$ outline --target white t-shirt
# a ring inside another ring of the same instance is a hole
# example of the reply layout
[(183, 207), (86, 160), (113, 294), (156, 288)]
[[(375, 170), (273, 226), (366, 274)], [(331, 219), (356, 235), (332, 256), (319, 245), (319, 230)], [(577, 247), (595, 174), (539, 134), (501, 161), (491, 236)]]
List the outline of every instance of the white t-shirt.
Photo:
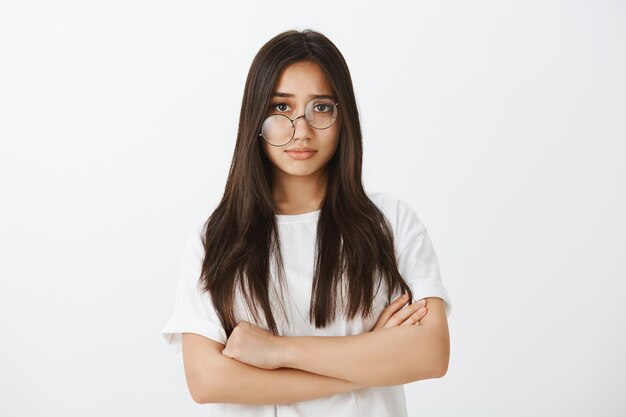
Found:
[[(374, 308), (371, 316), (349, 320), (343, 315), (326, 328), (317, 329), (306, 320), (311, 296), (316, 230), (320, 210), (294, 215), (276, 215), (288, 291), (284, 303), (289, 312), (290, 322), (285, 324), (279, 305), (272, 302), (272, 309), (281, 336), (342, 336), (360, 334), (370, 331), (388, 302), (386, 296), (386, 284), (382, 284), (374, 299)], [(400, 274), (410, 287), (415, 301), (427, 297), (438, 297), (444, 300), (447, 317), (451, 315), (452, 307), (447, 291), (441, 281), (438, 260), (425, 226), (410, 205), (387, 191), (366, 194), (389, 220), (394, 234), (396, 255)], [(407, 415), (404, 386), (371, 387), (317, 399), (289, 404), (263, 405), (228, 404), (206, 404), (210, 416), (269, 417), (339, 416), (344, 417), (399, 417)], [(200, 274), (204, 251), (201, 239), (204, 234), (204, 217), (190, 234), (178, 280), (174, 312), (161, 332), (165, 340), (182, 360), (182, 332), (196, 333), (226, 345), (227, 338), (210, 298), (195, 288)], [(265, 321), (258, 324), (247, 310), (239, 292), (235, 294), (235, 314), (237, 322), (245, 320), (267, 329)], [(399, 289), (394, 291), (392, 301), (400, 295)], [(274, 267), (269, 270), (274, 278)], [(269, 298), (275, 300), (276, 293)]]

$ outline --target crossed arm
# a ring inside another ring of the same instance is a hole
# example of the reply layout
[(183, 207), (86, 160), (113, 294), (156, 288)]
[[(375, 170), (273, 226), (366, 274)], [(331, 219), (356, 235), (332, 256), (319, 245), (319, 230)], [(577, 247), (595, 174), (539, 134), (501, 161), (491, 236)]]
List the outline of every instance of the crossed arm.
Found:
[[(193, 338), (208, 339), (192, 334), (183, 334), (183, 352), (187, 382), (193, 399), (198, 403), (284, 404), (324, 397), (367, 387), (398, 385), (424, 379), (442, 377), (447, 371), (449, 356), (449, 335), (443, 301), (438, 298), (428, 298), (429, 312), (421, 321), (419, 326), (398, 326), (352, 336), (295, 336), (281, 337), (284, 366), (274, 370), (261, 369), (224, 356), (220, 354), (223, 345), (210, 340), (211, 345), (188, 342)], [(212, 352), (201, 352), (202, 348)]]

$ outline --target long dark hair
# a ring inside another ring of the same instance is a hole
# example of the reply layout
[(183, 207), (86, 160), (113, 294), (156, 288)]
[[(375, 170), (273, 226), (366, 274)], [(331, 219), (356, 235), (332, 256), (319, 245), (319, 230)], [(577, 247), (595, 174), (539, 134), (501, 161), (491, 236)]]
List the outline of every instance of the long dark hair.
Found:
[(206, 233), (203, 239), (205, 253), (199, 287), (209, 293), (228, 337), (237, 324), (234, 311), (235, 291), (241, 289), (249, 310), (259, 323), (257, 306), (261, 306), (269, 332), (279, 335), (268, 293), (270, 282), (270, 260), (275, 259), (279, 280), (285, 280), (275, 215), (278, 211), (272, 195), (272, 166), (263, 151), (259, 133), (270, 102), (272, 90), (279, 74), (285, 66), (300, 61), (311, 61), (318, 64), (329, 80), (339, 102), (338, 115), (342, 120), (338, 146), (327, 166), (328, 182), (321, 204), (317, 227), (316, 250), (309, 319), (318, 328), (325, 327), (335, 320), (337, 302), (343, 298), (336, 294), (339, 289), (346, 288), (347, 317), (353, 320), (359, 311), (366, 316), (371, 314), (375, 292), (384, 278), (387, 285), (389, 302), (393, 290), (400, 286), (413, 299), (410, 289), (399, 273), (395, 256), (393, 232), (387, 219), (367, 195), (362, 184), (362, 138), (359, 117), (350, 73), (343, 56), (334, 44), (321, 33), (308, 29), (302, 31), (290, 30), (279, 34), (262, 46), (252, 62), (245, 86), (234, 153), (222, 199), (205, 223)]

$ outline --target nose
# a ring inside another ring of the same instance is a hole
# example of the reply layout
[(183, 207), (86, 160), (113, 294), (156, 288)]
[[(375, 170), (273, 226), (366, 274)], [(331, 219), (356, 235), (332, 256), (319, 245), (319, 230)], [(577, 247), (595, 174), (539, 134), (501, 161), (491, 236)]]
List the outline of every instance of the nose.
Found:
[[(304, 114), (293, 120), (294, 130), (295, 128), (294, 136), (294, 140), (309, 137), (310, 131), (310, 127), (306, 118)], [(302, 119), (301, 121), (298, 119)]]

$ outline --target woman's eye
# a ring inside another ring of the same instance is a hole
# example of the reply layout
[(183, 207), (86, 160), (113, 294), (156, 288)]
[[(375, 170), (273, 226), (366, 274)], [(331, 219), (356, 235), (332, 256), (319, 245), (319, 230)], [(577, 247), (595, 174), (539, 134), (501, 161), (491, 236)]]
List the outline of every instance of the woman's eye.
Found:
[(280, 111), (286, 111), (288, 106), (287, 104), (283, 103), (275, 103), (271, 105), (272, 109)]
[(326, 112), (330, 111), (330, 109), (328, 105), (326, 104), (318, 104), (314, 106), (315, 109), (320, 112)]

